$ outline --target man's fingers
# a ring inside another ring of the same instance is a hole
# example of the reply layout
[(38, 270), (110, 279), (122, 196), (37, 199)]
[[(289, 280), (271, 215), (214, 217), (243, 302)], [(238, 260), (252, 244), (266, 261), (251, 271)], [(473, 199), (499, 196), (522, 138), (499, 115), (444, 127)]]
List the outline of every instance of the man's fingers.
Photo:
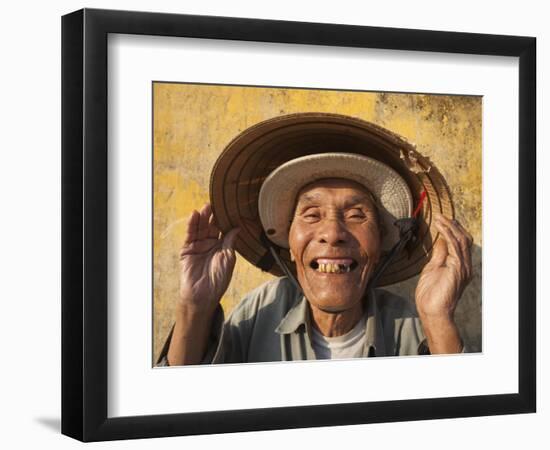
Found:
[(461, 246), (463, 250), (472, 246), (473, 240), (472, 236), (467, 232), (457, 220), (451, 220), (442, 215), (438, 217), (442, 223), (448, 227), (455, 237)]
[(205, 239), (212, 238), (219, 239), (220, 231), (215, 221), (210, 204), (206, 203), (200, 211), (193, 210), (189, 217), (187, 225), (187, 231), (186, 238), (183, 245), (189, 244), (195, 241)]
[(432, 255), (430, 260), (428, 264), (430, 266), (439, 267), (444, 266), (448, 255), (448, 251), (446, 241), (440, 238), (436, 242), (433, 248)]
[(231, 230), (224, 236), (223, 241), (223, 248), (226, 249), (234, 249), (234, 247), (235, 241), (240, 230), (240, 228), (234, 228)]
[(186, 237), (184, 242), (184, 246), (193, 242), (197, 239), (198, 232), (198, 228), (200, 217), (200, 213), (195, 210), (193, 210), (190, 215), (187, 224)]
[(200, 240), (205, 239), (209, 237), (209, 224), (211, 213), (211, 207), (209, 203), (206, 203), (203, 207), (200, 212), (200, 217), (197, 234), (197, 239)]
[(473, 236), (457, 221), (455, 220), (453, 223), (456, 229), (464, 238), (468, 248), (470, 250), (474, 242)]
[(458, 221), (454, 220), (452, 223), (451, 230), (459, 242), (462, 252), (463, 257), (462, 264), (465, 271), (465, 276), (468, 281), (471, 277), (473, 272), (472, 265), (471, 249), (473, 244), (473, 238), (464, 228)]
[[(457, 259), (457, 261), (462, 261), (462, 253), (461, 248), (457, 240), (454, 235), (444, 221), (441, 220), (441, 216), (435, 219), (435, 223), (436, 227), (446, 242), (449, 256)], [(447, 264), (449, 259), (447, 258)]]
[(461, 266), (465, 273), (465, 277), (469, 279), (471, 276), (472, 270), (471, 251), (471, 247), (473, 243), (473, 238), (462, 226), (458, 221), (449, 219), (443, 216), (439, 217), (440, 222), (450, 231), (456, 240), (460, 248), (461, 262)]
[(220, 230), (217, 225), (214, 216), (212, 212), (209, 218), (208, 230), (209, 228), (208, 236), (209, 238), (213, 238), (218, 239), (220, 235)]
[(436, 218), (436, 226), (446, 241), (448, 246), (450, 258), (449, 257), (446, 263), (447, 266), (454, 266), (459, 272), (462, 279), (467, 280), (471, 279), (472, 270), (470, 246), (464, 236), (455, 229), (453, 231), (453, 224), (448, 219), (444, 220), (440, 217), (438, 221)]

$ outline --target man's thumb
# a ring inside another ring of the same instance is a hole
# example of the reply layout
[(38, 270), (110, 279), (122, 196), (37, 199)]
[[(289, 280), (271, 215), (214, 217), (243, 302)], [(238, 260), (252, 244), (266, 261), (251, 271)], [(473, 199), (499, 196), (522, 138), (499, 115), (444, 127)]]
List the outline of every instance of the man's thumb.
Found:
[(444, 238), (440, 235), (433, 248), (431, 258), (428, 264), (431, 266), (440, 267), (445, 265), (446, 259), (448, 255), (448, 251), (447, 244)]
[(231, 230), (224, 236), (223, 241), (223, 248), (226, 249), (233, 249), (235, 241), (240, 230), (240, 228), (236, 227), (238, 228), (234, 228)]

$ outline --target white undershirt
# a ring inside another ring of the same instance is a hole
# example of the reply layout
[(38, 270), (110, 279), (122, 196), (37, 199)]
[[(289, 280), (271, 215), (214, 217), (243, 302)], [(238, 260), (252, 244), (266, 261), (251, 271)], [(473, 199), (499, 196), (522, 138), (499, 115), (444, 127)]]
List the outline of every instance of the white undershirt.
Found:
[(344, 335), (335, 337), (327, 337), (322, 335), (318, 330), (312, 328), (312, 346), (317, 359), (341, 359), (361, 357), (363, 352), (366, 324), (366, 320), (364, 316), (354, 328)]

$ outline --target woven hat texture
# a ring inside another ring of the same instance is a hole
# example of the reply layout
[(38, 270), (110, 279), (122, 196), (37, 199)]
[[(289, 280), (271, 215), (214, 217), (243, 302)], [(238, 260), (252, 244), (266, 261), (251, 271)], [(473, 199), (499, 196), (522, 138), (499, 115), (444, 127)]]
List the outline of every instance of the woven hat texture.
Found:
[[(339, 153), (369, 158), (374, 169), (376, 161), (393, 172), (380, 171), (381, 177), (396, 173), (401, 181), (384, 191), (381, 203), (387, 205), (404, 203), (393, 213), (400, 215), (404, 210), (409, 214), (417, 206), (422, 192), (426, 191), (426, 197), (418, 217), (420, 223), (417, 241), (396, 257), (378, 281), (378, 285), (389, 285), (409, 278), (419, 273), (427, 262), (438, 233), (432, 223), (432, 218), (437, 212), (453, 219), (454, 213), (450, 191), (443, 177), (431, 161), (420, 154), (412, 144), (391, 131), (361, 119), (337, 114), (311, 112), (294, 114), (277, 117), (258, 123), (240, 132), (222, 151), (211, 172), (210, 185), (210, 199), (217, 224), (224, 233), (236, 227), (241, 228), (235, 244), (236, 250), (251, 263), (258, 266), (265, 258), (268, 251), (263, 235), (264, 231), (259, 209), (260, 190), (268, 177), (291, 160), (289, 171), (294, 164), (299, 164), (299, 158), (316, 155), (311, 162), (318, 158), (319, 166), (315, 167), (316, 175), (308, 173), (308, 177), (325, 178), (321, 161), (328, 163), (332, 154)], [(283, 238), (276, 241), (281, 248), (280, 255), (290, 269), (294, 270), (285, 242)], [(267, 224), (279, 222), (275, 212), (266, 214)], [(266, 198), (275, 205), (288, 205), (288, 200), (277, 204), (272, 196), (279, 195), (272, 192)], [(279, 277), (283, 273), (276, 264), (268, 270)], [(404, 184), (408, 189), (410, 200), (406, 200)], [(382, 186), (383, 180), (376, 180), (373, 185)], [(391, 239), (384, 242), (384, 250), (390, 245)], [(370, 181), (363, 180), (370, 190)], [(279, 225), (273, 227), (277, 232)], [(394, 197), (390, 201), (386, 196)], [(320, 155), (327, 155), (325, 160)]]

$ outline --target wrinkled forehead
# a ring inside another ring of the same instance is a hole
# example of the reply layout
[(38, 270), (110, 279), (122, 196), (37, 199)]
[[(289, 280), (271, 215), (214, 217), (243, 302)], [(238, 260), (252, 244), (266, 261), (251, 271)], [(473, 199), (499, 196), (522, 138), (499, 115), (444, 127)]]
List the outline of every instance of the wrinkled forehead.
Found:
[(377, 203), (375, 198), (369, 190), (363, 185), (355, 181), (341, 178), (324, 178), (312, 182), (302, 187), (297, 194), (295, 201), (295, 207), (301, 203), (323, 198), (323, 195), (327, 190), (344, 192), (348, 196), (350, 201), (357, 203), (362, 202), (367, 202), (373, 209), (377, 210)]

